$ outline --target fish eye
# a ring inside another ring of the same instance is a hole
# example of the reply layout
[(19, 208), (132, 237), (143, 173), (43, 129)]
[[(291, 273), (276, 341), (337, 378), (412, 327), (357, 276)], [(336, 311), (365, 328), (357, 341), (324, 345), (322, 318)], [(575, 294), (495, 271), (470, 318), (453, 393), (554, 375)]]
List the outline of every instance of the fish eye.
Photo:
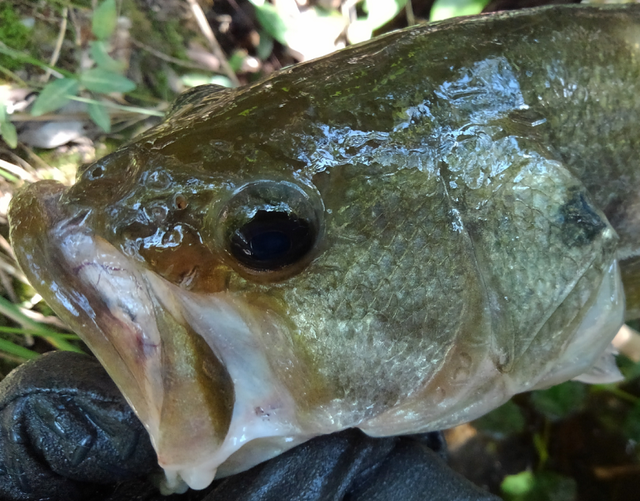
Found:
[(252, 273), (266, 273), (287, 270), (289, 276), (302, 268), (309, 262), (321, 231), (323, 206), (321, 202), (293, 183), (272, 181), (259, 181), (244, 186), (237, 190), (221, 210), (217, 226), (220, 230), (217, 239), (226, 252), (227, 256), (243, 270)]
[(309, 221), (299, 218), (296, 214), (278, 211), (259, 210), (252, 219), (233, 232), (230, 239), (230, 253), (242, 264), (252, 269), (259, 270), (275, 270), (297, 262), (308, 253), (315, 241), (315, 232)]

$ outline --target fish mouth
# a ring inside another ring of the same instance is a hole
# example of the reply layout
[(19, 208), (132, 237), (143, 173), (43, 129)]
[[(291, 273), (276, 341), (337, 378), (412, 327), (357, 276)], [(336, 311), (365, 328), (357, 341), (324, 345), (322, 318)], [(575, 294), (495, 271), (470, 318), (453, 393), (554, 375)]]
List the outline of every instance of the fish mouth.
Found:
[(166, 476), (161, 487), (166, 493), (207, 487), (215, 476), (224, 476), (247, 469), (314, 436), (303, 431), (297, 419), (295, 402), (288, 389), (279, 381), (265, 348), (267, 342), (274, 343), (285, 334), (285, 326), (275, 314), (252, 308), (225, 293), (195, 294), (168, 282), (129, 257), (90, 229), (91, 209), (68, 206), (59, 201), (66, 187), (58, 183), (45, 181), (31, 185), (17, 194), (9, 211), (13, 242), (22, 269), (50, 306), (86, 343), (107, 370), (147, 429)]

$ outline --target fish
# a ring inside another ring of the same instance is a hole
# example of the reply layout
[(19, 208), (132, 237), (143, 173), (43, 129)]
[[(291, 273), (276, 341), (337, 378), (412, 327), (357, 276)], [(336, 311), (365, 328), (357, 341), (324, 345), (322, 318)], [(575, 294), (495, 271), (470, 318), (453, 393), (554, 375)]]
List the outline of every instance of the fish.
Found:
[(30, 184), (16, 194), (10, 208), (11, 239), (22, 270), (54, 311), (83, 339), (110, 374), (148, 431), (164, 472), (163, 492), (205, 488), (214, 479), (240, 472), (316, 436), (356, 426), (373, 437), (441, 430), (477, 418), (521, 392), (547, 387), (574, 378), (592, 383), (620, 380), (610, 342), (626, 318), (638, 314), (634, 283), (638, 283), (640, 154), (640, 6), (575, 6), (571, 5), (463, 18), (404, 29), (279, 72), (242, 88), (197, 87), (178, 98), (164, 122), (81, 171), (71, 188), (50, 180)]

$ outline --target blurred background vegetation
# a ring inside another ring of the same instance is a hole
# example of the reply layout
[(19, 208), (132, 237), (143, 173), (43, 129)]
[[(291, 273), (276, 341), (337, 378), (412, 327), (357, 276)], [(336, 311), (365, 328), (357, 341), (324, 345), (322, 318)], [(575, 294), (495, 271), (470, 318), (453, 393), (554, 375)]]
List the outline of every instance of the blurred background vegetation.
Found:
[[(100, 158), (140, 132), (158, 123), (175, 95), (195, 85), (210, 83), (231, 87), (252, 83), (286, 66), (317, 57), (395, 29), (461, 15), (569, 2), (558, 0), (76, 0), (0, 0), (0, 286), (0, 379), (17, 365), (52, 349), (87, 351), (83, 343), (56, 318), (17, 267), (8, 238), (6, 210), (14, 192), (22, 184), (50, 178), (72, 184), (77, 167)], [(522, 395), (476, 422), (447, 431), (452, 466), (480, 485), (511, 501), (640, 501), (640, 356), (618, 356), (626, 381), (615, 385), (588, 386), (572, 381), (550, 389)]]

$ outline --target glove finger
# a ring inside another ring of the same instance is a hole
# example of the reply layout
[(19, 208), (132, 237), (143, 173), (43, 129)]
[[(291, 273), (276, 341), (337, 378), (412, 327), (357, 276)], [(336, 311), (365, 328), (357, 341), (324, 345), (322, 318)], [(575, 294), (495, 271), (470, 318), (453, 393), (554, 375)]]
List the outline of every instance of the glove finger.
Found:
[(438, 454), (419, 441), (403, 438), (398, 441), (395, 448), (377, 469), (373, 475), (366, 475), (358, 481), (348, 497), (348, 501), (391, 501), (399, 499), (406, 501), (499, 501), (499, 498), (494, 496), (478, 487), (448, 467)]

